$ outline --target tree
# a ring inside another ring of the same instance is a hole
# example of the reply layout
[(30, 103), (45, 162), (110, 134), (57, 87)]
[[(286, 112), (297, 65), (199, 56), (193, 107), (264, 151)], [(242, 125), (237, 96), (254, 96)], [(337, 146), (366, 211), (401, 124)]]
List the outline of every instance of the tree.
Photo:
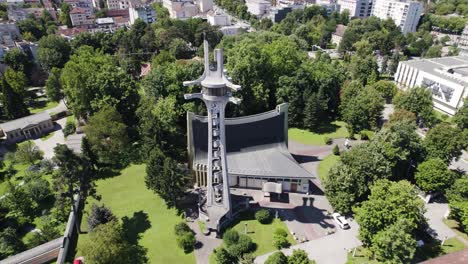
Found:
[(91, 208), (91, 211), (87, 221), (88, 227), (90, 231), (94, 230), (96, 227), (102, 224), (105, 224), (112, 221), (117, 221), (117, 219), (110, 209), (110, 208), (106, 207), (103, 205), (99, 206), (95, 204), (93, 204)]
[(169, 49), (173, 56), (177, 59), (189, 59), (191, 56), (191, 51), (188, 45), (184, 40), (179, 38), (176, 38), (172, 40), (169, 46)]
[(287, 232), (283, 229), (276, 229), (273, 238), (273, 245), (278, 249), (285, 248), (290, 246), (290, 244), (287, 238)]
[(62, 68), (69, 59), (71, 49), (68, 43), (65, 39), (60, 36), (56, 35), (49, 35), (40, 39), (39, 43), (38, 54), (38, 59), (41, 65), (46, 71), (50, 71), (53, 67)]
[(61, 234), (58, 230), (49, 219), (49, 221), (45, 222), (41, 229), (34, 233), (33, 235), (28, 242), (28, 246), (31, 247), (35, 247), (48, 242), (57, 238), (61, 236)]
[(192, 231), (188, 225), (184, 222), (180, 222), (174, 226), (174, 232), (176, 236), (180, 236), (188, 232), (192, 232)]
[(323, 122), (323, 118), (322, 118), (325, 114), (327, 107), (327, 100), (320, 98), (320, 96), (316, 93), (314, 93), (307, 99), (304, 110), (304, 126), (309, 129), (313, 131), (317, 129), (318, 129), (319, 126), (321, 121)]
[(309, 259), (308, 255), (305, 250), (299, 249), (294, 249), (292, 255), (291, 254), (288, 258), (288, 264), (311, 264), (312, 261)]
[(30, 195), (22, 188), (18, 188), (9, 182), (8, 181), (7, 187), (7, 191), (8, 195), (4, 196), (4, 197), (0, 202), (2, 206), (8, 209), (7, 218), (11, 218), (16, 219), (20, 225), (26, 224), (31, 218), (37, 208), (37, 203), (31, 199)]
[(140, 246), (132, 244), (125, 239), (125, 233), (121, 225), (118, 221), (113, 221), (100, 225), (91, 232), (89, 234), (89, 242), (78, 246), (86, 259), (87, 263), (93, 264), (106, 263), (126, 264), (127, 263), (145, 263), (147, 260), (145, 255), (145, 251)]
[(239, 239), (239, 234), (236, 230), (232, 229), (229, 229), (224, 233), (222, 238), (225, 245), (228, 247), (232, 245), (236, 244)]
[(458, 109), (457, 113), (453, 116), (453, 122), (461, 129), (468, 129), (468, 99), (465, 98), (464, 103), (462, 107)]
[(91, 150), (98, 156), (99, 164), (106, 164), (112, 166), (123, 166), (121, 157), (128, 148), (129, 139), (127, 133), (127, 126), (123, 123), (121, 115), (111, 106), (106, 106), (89, 118), (87, 126), (84, 128), (88, 139), (91, 146)]
[(457, 127), (455, 127), (448, 123), (442, 123), (429, 130), (425, 139), (423, 143), (429, 158), (439, 158), (448, 164), (454, 159), (458, 159), (461, 154), (463, 149), (465, 149), (468, 143), (467, 139), (462, 130)]
[(382, 261), (386, 263), (409, 263), (412, 259), (416, 250), (416, 240), (412, 236), (410, 232), (407, 228), (405, 219), (402, 219), (397, 222), (389, 226), (383, 230), (378, 232), (375, 236), (372, 241), (372, 245), (371, 250), (376, 256), (377, 260)]
[(456, 180), (452, 187), (447, 191), (446, 195), (449, 201), (449, 205), (451, 210), (451, 216), (455, 219), (460, 222), (461, 225), (465, 232), (468, 231), (468, 177), (464, 176)]
[(371, 193), (368, 198), (368, 200), (363, 202), (360, 207), (354, 208), (355, 218), (360, 227), (359, 232), (359, 237), (365, 246), (371, 246), (373, 240), (380, 231), (384, 230), (391, 225), (400, 221), (406, 220), (407, 233), (410, 233), (419, 228), (426, 222), (423, 214), (425, 210), (424, 203), (417, 195), (415, 188), (407, 181), (392, 182), (388, 180), (384, 179), (375, 182), (371, 188)]
[(7, 258), (8, 256), (13, 255), (23, 250), (24, 250), (25, 247), (21, 239), (16, 232), (15, 228), (9, 227), (4, 228), (0, 233), (0, 257), (3, 259)]
[(422, 121), (425, 124), (430, 126), (434, 123), (435, 117), (433, 113), (432, 95), (429, 89), (421, 87), (414, 87), (407, 91), (398, 93), (393, 102), (396, 108), (404, 109), (413, 113), (417, 116), (418, 120)]
[(47, 79), (45, 88), (47, 97), (52, 101), (57, 102), (62, 98), (62, 91), (60, 80), (61, 70), (58, 68), (56, 68), (55, 67), (51, 69), (48, 79)]
[(177, 237), (177, 243), (179, 247), (183, 249), (185, 253), (188, 253), (193, 251), (194, 250), (194, 246), (196, 242), (195, 235), (191, 232), (186, 232), (181, 235)]
[(23, 72), (19, 71), (15, 71), (11, 69), (7, 69), (4, 74), (4, 77), (7, 83), (8, 83), (15, 93), (16, 93), (21, 96), (20, 97), (22, 100), (26, 95), (26, 90), (27, 80), (26, 76)]
[(416, 115), (412, 112), (408, 111), (404, 109), (395, 109), (395, 111), (390, 115), (389, 120), (389, 124), (395, 123), (398, 122), (406, 122), (416, 124)]
[(20, 71), (24, 73), (29, 72), (30, 68), (32, 64), (28, 56), (28, 55), (18, 48), (14, 48), (10, 50), (5, 54), (4, 55), (2, 59), (4, 64), (5, 64), (9, 67), (14, 71)]
[(152, 190), (164, 199), (168, 206), (175, 206), (178, 198), (182, 196), (186, 188), (187, 181), (186, 177), (177, 163), (177, 162), (170, 158), (165, 156), (159, 149), (154, 149), (149, 157), (148, 164), (146, 170), (147, 174), (145, 178), (145, 181), (147, 188)]
[(441, 57), (442, 55), (442, 45), (433, 45), (435, 46), (431, 46), (424, 54), (424, 57), (427, 58), (434, 58)]
[(32, 180), (23, 185), (27, 194), (36, 202), (39, 203), (50, 197), (52, 194), (50, 186), (50, 183), (46, 180), (42, 178), (36, 178)]
[(225, 248), (222, 247), (214, 250), (215, 259), (217, 264), (230, 264), (234, 262), (235, 261), (234, 259)]
[(397, 87), (394, 83), (390, 81), (380, 80), (372, 85), (373, 88), (378, 91), (383, 98), (386, 99), (387, 102), (390, 102), (397, 92)]
[(440, 159), (430, 159), (420, 164), (417, 168), (417, 172), (415, 176), (416, 182), (421, 189), (426, 192), (439, 192), (443, 193), (455, 182), (456, 174), (448, 169), (446, 163)]
[(67, 28), (72, 28), (72, 23), (70, 15), (70, 12), (72, 9), (71, 5), (65, 2), (63, 2), (60, 7), (61, 12), (60, 15), (60, 23), (67, 26)]
[(280, 251), (278, 251), (269, 256), (265, 262), (265, 264), (287, 264), (288, 262), (288, 258)]
[(44, 154), (43, 153), (34, 143), (33, 141), (29, 140), (19, 144), (17, 149), (15, 152), (15, 160), (16, 160), (21, 163), (31, 164), (31, 165), (35, 163), (37, 161), (42, 159)]
[(356, 42), (353, 46), (356, 48), (357, 54), (351, 57), (351, 62), (349, 65), (349, 70), (351, 74), (352, 79), (360, 81), (363, 85), (370, 84), (378, 79), (378, 67), (377, 62), (372, 53), (372, 48), (367, 40)]

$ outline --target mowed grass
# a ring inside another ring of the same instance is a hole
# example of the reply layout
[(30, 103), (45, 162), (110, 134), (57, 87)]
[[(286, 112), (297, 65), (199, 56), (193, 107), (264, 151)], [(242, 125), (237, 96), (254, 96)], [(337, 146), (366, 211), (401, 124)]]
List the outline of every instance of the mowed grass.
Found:
[(327, 178), (329, 171), (339, 160), (339, 156), (333, 154), (329, 154), (331, 155), (326, 156), (323, 160), (319, 162), (318, 169), (318, 171), (319, 177), (322, 182)]
[(29, 110), (32, 113), (30, 114), (34, 114), (39, 113), (44, 111), (55, 107), (59, 104), (58, 102), (54, 102), (48, 101), (47, 103), (42, 106), (38, 107), (30, 107)]
[[(10, 180), (10, 182), (14, 185), (16, 185), (20, 183), (25, 175), (25, 170), (31, 165), (27, 164), (22, 164), (16, 163), (18, 164), (14, 164), (14, 167), (17, 172), (16, 173)], [(8, 187), (8, 182), (9, 181), (5, 180), (1, 182), (0, 183), (0, 196), (4, 195), (7, 191)], [(1, 170), (0, 171), (1, 175), (7, 173), (5, 172), (9, 165), (11, 161), (9, 160), (5, 160), (3, 169)]]
[[(121, 175), (115, 177), (97, 181), (97, 194), (103, 196), (100, 202), (93, 199), (89, 198), (85, 207), (85, 212), (89, 211), (93, 203), (100, 204), (110, 207), (113, 213), (120, 219), (126, 216), (131, 219), (134, 213), (142, 212), (147, 214), (150, 222), (150, 228), (143, 232), (139, 241), (139, 244), (147, 249), (147, 256), (150, 263), (172, 264), (181, 263), (195, 263), (194, 253), (186, 254), (176, 245), (176, 238), (174, 234), (174, 225), (184, 220), (177, 214), (175, 209), (168, 209), (163, 200), (151, 191), (147, 189), (144, 182), (145, 170), (145, 165), (133, 165), (121, 171)], [(88, 235), (80, 234), (78, 242), (78, 249), (77, 256), (83, 255), (79, 251), (80, 245), (88, 242)], [(82, 229), (87, 231), (87, 213), (84, 214), (82, 224)]]
[(325, 145), (325, 138), (333, 138), (331, 139), (340, 138), (344, 138), (348, 136), (348, 132), (345, 126), (345, 122), (339, 121), (335, 121), (319, 131), (321, 132), (313, 132), (306, 130), (296, 128), (292, 128), (288, 130), (288, 135), (291, 140), (307, 145)]

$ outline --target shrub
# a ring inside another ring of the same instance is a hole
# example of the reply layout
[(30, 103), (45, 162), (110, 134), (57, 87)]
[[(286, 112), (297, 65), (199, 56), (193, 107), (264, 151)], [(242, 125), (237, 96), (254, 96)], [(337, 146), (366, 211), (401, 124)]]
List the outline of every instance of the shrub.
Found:
[(304, 250), (300, 249), (296, 250), (293, 250), (293, 251), (292, 255), (288, 257), (288, 264), (309, 264), (316, 263), (309, 259), (308, 255)]
[(247, 253), (251, 252), (254, 248), (254, 244), (249, 236), (242, 234), (240, 234), (237, 243), (230, 245), (227, 249), (228, 251), (233, 257), (240, 258), (246, 253)]
[(340, 155), (340, 151), (338, 145), (335, 145), (333, 149), (332, 148), (332, 153), (337, 156)]
[(221, 264), (231, 264), (235, 262), (233, 257), (229, 254), (227, 250), (223, 248), (217, 248), (219, 249), (215, 249), (214, 252), (216, 263)]
[(240, 260), (239, 264), (254, 264), (255, 256), (251, 254), (244, 254)]
[(189, 253), (189, 252), (193, 251), (195, 243), (196, 243), (195, 235), (191, 232), (186, 232), (181, 235), (177, 236), (177, 242), (179, 247), (183, 249), (185, 253)]
[(329, 137), (325, 137), (324, 140), (325, 144), (330, 145), (333, 143), (333, 139)]
[(361, 140), (369, 140), (369, 137), (366, 132), (362, 131), (361, 132), (360, 134)]
[(273, 245), (278, 249), (289, 247), (290, 245), (289, 241), (287, 239), (287, 235), (288, 235), (286, 230), (279, 228), (280, 229), (276, 229), (276, 230), (273, 237)]
[(269, 256), (265, 262), (265, 264), (287, 264), (288, 262), (288, 260), (286, 256), (280, 251), (278, 252), (276, 252)]
[(98, 225), (105, 224), (109, 222), (117, 220), (117, 219), (113, 214), (110, 209), (106, 207), (103, 205), (99, 206), (95, 204), (93, 204), (91, 208), (91, 212), (89, 217), (87, 221), (89, 230), (91, 231), (95, 229)]
[(281, 228), (277, 228), (274, 233), (275, 236), (280, 236), (287, 237), (288, 235), (287, 231), (286, 230)]
[(266, 209), (261, 209), (255, 213), (255, 218), (262, 224), (266, 224), (271, 222), (271, 216), (270, 212)]
[(75, 122), (67, 122), (64, 129), (63, 130), (64, 136), (67, 137), (67, 136), (72, 134), (75, 133), (76, 129)]
[(223, 236), (223, 241), (226, 246), (228, 246), (228, 247), (237, 243), (239, 239), (239, 234), (236, 230), (230, 229), (225, 232)]
[(181, 223), (176, 224), (174, 228), (175, 235), (177, 236), (181, 236), (186, 233), (188, 232), (192, 232), (192, 231), (188, 225), (184, 222), (179, 222)]

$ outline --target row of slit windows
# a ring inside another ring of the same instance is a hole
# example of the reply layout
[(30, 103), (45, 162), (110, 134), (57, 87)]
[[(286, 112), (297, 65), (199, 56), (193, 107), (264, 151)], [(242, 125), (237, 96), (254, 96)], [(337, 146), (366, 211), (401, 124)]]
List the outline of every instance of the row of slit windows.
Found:
[[(23, 132), (20, 130), (16, 132), (14, 132), (10, 134), (11, 138), (19, 137), (24, 135), (24, 132)], [(52, 127), (52, 123), (47, 123), (43, 125), (38, 125), (37, 127), (41, 128), (42, 129), (46, 129), (48, 127)]]

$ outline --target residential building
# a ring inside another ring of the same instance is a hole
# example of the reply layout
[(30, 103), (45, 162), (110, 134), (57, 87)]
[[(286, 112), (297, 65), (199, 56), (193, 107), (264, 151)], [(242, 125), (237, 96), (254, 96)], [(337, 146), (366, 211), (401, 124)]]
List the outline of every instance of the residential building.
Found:
[(140, 19), (146, 23), (150, 24), (156, 21), (156, 13), (155, 11), (150, 5), (142, 3), (141, 1), (135, 0), (136, 1), (131, 1), (129, 4), (129, 13), (130, 25), (133, 25), (135, 22), (135, 20)]
[(331, 42), (337, 46), (337, 48), (340, 44), (345, 32), (347, 27), (343, 25), (339, 24), (339, 26), (338, 24), (334, 33), (332, 33), (332, 35)]
[(340, 13), (345, 12), (343, 11), (348, 10), (350, 17), (363, 18), (369, 17), (371, 14), (374, 0), (338, 0), (337, 3), (340, 7)]
[(269, 16), (270, 20), (274, 23), (278, 23), (282, 21), (285, 18), (287, 14), (293, 11), (294, 10), (290, 7), (272, 7), (270, 10)]
[(77, 35), (86, 32), (88, 31), (86, 30), (88, 29), (79, 27), (77, 28), (67, 28), (66, 26), (62, 26), (57, 30), (56, 34), (68, 40), (74, 39), (73, 38)]
[(94, 16), (90, 13), (88, 9), (77, 7), (78, 8), (73, 8), (70, 12), (70, 16), (72, 24), (75, 28), (77, 26), (90, 25), (94, 24)]
[(120, 9), (120, 0), (107, 0), (107, 6), (109, 10)]
[(7, 12), (9, 20), (15, 22), (23, 21), (23, 20), (27, 19), (29, 15), (33, 15), (37, 18), (41, 17), (45, 9), (43, 8), (21, 8), (18, 6), (14, 5), (10, 5), (8, 8)]
[(246, 31), (246, 28), (237, 25), (233, 25), (231, 26), (225, 26), (220, 28), (220, 31), (224, 34), (222, 35), (229, 36), (233, 36), (238, 35), (241, 33)]
[(222, 14), (212, 13), (207, 15), (207, 19), (210, 24), (214, 26), (227, 26), (231, 25), (231, 22), (229, 16), (226, 14)]
[(394, 79), (398, 84), (401, 89), (405, 89), (417, 86), (426, 87), (432, 91), (434, 108), (449, 115), (454, 115), (458, 108), (462, 106), (464, 98), (468, 97), (468, 56), (454, 56), (452, 57), (447, 57), (428, 59), (422, 59), (400, 62), (397, 69)]
[(396, 25), (400, 27), (403, 34), (410, 32), (415, 32), (421, 16), (423, 7), (421, 2), (406, 0), (374, 0), (372, 15), (373, 15), (382, 19), (392, 18)]
[(466, 24), (458, 43), (458, 47), (460, 48), (460, 54), (463, 55), (468, 55), (468, 23)]
[(197, 0), (197, 4), (200, 12), (203, 13), (205, 13), (213, 9), (213, 0)]
[(247, 11), (256, 16), (260, 17), (268, 14), (271, 7), (271, 2), (266, 0), (246, 0), (245, 3), (247, 7)]
[(0, 38), (1, 38), (5, 36), (9, 36), (13, 39), (17, 39), (21, 37), (18, 26), (14, 23), (0, 23)]
[(193, 0), (163, 0), (163, 5), (169, 12), (171, 18), (180, 19), (187, 19), (196, 16), (199, 12), (198, 7), (194, 2)]
[(44, 134), (53, 130), (54, 126), (50, 116), (45, 112), (32, 115), (21, 118), (3, 123), (0, 124), (0, 132), (3, 136), (4, 142), (8, 144), (14, 143), (22, 141), (26, 139), (31, 139), (38, 138)]

